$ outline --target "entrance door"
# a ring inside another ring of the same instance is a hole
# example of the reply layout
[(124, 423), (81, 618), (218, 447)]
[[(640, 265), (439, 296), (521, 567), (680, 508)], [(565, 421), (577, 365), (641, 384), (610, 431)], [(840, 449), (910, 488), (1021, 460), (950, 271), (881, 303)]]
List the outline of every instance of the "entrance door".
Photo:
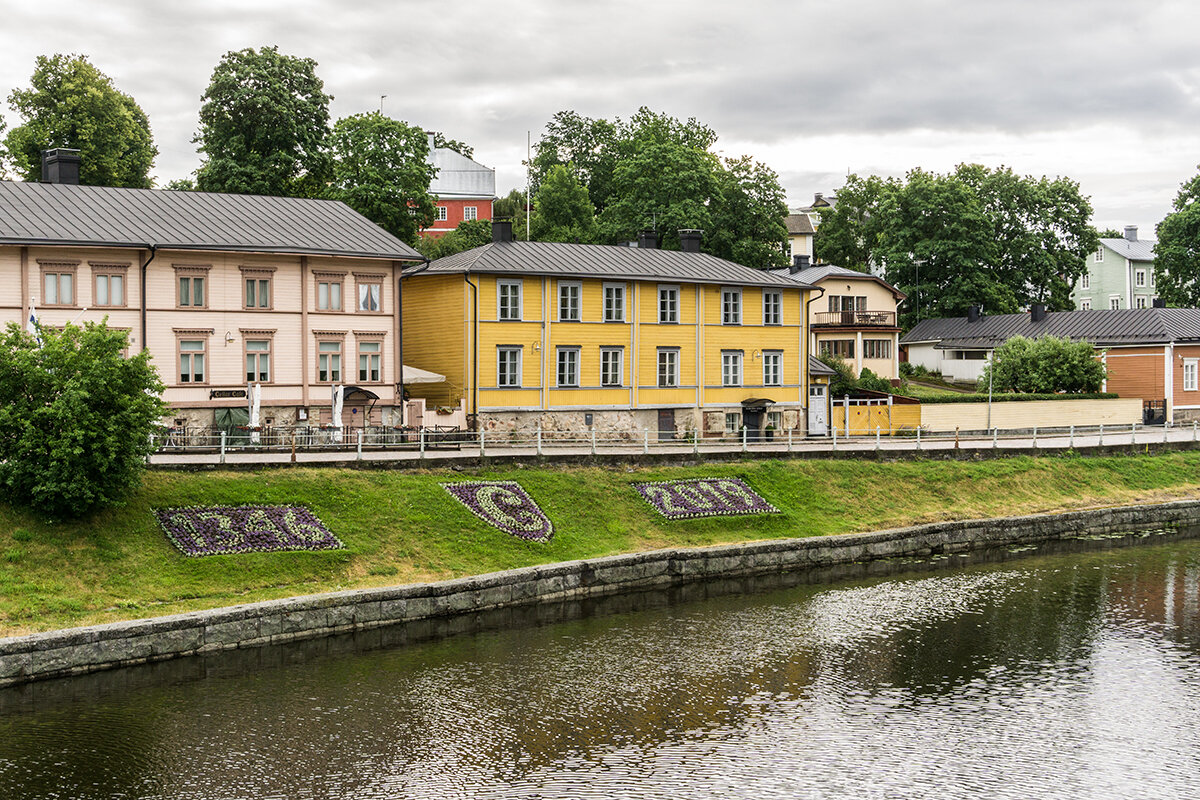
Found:
[(828, 435), (828, 408), (825, 385), (810, 385), (808, 416), (808, 435)]
[(660, 409), (658, 412), (658, 437), (659, 441), (667, 441), (673, 439), (675, 434), (675, 412), (671, 409)]
[(761, 439), (762, 419), (764, 411), (760, 408), (743, 408), (743, 424), (746, 429), (746, 437), (747, 441), (757, 441)]

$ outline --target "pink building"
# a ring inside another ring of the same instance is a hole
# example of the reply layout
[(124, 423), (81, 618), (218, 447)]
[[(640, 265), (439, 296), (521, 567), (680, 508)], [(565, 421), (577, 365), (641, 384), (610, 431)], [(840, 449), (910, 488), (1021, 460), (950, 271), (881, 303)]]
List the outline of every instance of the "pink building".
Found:
[(248, 385), (261, 384), (261, 412), (264, 425), (329, 423), (334, 385), (346, 386), (343, 424), (399, 424), (402, 371), (400, 273), (405, 266), (424, 260), (416, 251), (338, 201), (81, 186), (70, 168), (71, 151), (51, 151), (50, 159), (62, 158), (69, 168), (45, 171), (56, 183), (0, 182), (0, 322), (24, 322), (33, 309), (44, 327), (108, 319), (109, 325), (129, 332), (130, 348), (148, 348), (167, 388), (165, 395), (179, 424), (210, 426), (223, 409), (245, 409)]

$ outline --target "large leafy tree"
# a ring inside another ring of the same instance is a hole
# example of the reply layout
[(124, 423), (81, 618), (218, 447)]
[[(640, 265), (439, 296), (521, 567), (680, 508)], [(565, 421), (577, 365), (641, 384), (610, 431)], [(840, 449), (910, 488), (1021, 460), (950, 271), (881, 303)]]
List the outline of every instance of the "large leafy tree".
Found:
[(531, 225), (531, 238), (538, 241), (594, 243), (597, 235), (597, 226), (593, 208), (587, 190), (565, 166), (557, 165), (551, 168), (542, 182), (534, 200), (534, 212)]
[(329, 196), (342, 201), (407, 243), (416, 244), (420, 230), (432, 224), (435, 214), (435, 205), (428, 188), (436, 170), (428, 163), (428, 139), (422, 129), (373, 112), (340, 119), (334, 125), (329, 140), (333, 161), (333, 181), (329, 189)]
[(1018, 336), (1010, 339), (995, 350), (991, 362), (985, 367), (977, 386), (978, 392), (987, 392), (989, 387), (995, 392), (1038, 393), (1090, 393), (1100, 391), (1106, 376), (1106, 368), (1097, 358), (1093, 346), (1085, 341), (1073, 342), (1068, 339), (1050, 336), (1033, 339)]
[(327, 147), (330, 95), (325, 94), (323, 82), (316, 76), (316, 61), (282, 54), (273, 46), (257, 50), (250, 48), (226, 53), (213, 72), (210, 84), (202, 97), (199, 131), (194, 139), (205, 159), (197, 172), (197, 186), (202, 191), (285, 196), (322, 197), (333, 170)]
[(422, 236), (416, 246), (419, 252), (431, 260), (440, 258), (487, 244), (492, 241), (492, 224), (487, 220), (473, 220), (462, 222), (453, 230), (440, 237)]
[(1200, 173), (1182, 184), (1173, 204), (1173, 210), (1156, 226), (1157, 242), (1155, 246), (1155, 279), (1159, 294), (1166, 302), (1174, 306), (1189, 307), (1200, 307)]
[(718, 198), (712, 213), (712, 227), (707, 237), (709, 252), (740, 264), (757, 268), (767, 268), (785, 265), (787, 231), (784, 219), (788, 212), (785, 194), (773, 169), (746, 157), (725, 160), (724, 168), (717, 172)]
[(77, 517), (101, 507), (117, 504), (139, 481), (151, 446), (151, 432), (167, 409), (161, 400), (162, 384), (146, 350), (126, 358), (122, 352), (128, 347), (127, 334), (90, 322), (82, 328), (69, 324), (61, 331), (42, 328), (39, 341), (11, 322), (0, 335), (0, 486), (9, 502), (24, 504), (52, 517)]
[(151, 184), (149, 173), (157, 153), (147, 116), (133, 98), (117, 89), (109, 77), (96, 68), (84, 55), (38, 56), (29, 88), (12, 90), (7, 102), (23, 121), (6, 135), (5, 143), (12, 169), (22, 180), (35, 181), (40, 179), (42, 150), (55, 147), (75, 148), (81, 150), (80, 181), (88, 185), (148, 188)]
[(1097, 247), (1098, 236), (1089, 222), (1092, 206), (1070, 179), (1021, 177), (1006, 168), (992, 170), (979, 165), (962, 165), (946, 176), (915, 169), (903, 180), (850, 176), (833, 209), (822, 213), (816, 241), (818, 258), (845, 266), (882, 271), (885, 277), (909, 295), (903, 320), (906, 326), (928, 317), (960, 315), (976, 303), (995, 313), (1012, 313), (1036, 301), (1057, 309), (1071, 309), (1070, 288), (1085, 269), (1084, 257)]

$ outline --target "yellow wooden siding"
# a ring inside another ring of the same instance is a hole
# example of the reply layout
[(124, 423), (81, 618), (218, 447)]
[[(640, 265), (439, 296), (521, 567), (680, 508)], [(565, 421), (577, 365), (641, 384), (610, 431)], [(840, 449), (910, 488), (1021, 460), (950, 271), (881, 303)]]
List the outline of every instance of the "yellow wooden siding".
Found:
[(479, 408), (541, 408), (541, 390), (537, 386), (529, 388), (509, 389), (498, 390), (494, 389), (479, 389)]
[(410, 366), (435, 372), (446, 376), (448, 384), (413, 384), (407, 387), (411, 396), (442, 399), (443, 395), (460, 393), (466, 390), (466, 330), (471, 321), (468, 317), (470, 288), (460, 275), (437, 275), (425, 276), (419, 275), (403, 280), (403, 312), (404, 361)]

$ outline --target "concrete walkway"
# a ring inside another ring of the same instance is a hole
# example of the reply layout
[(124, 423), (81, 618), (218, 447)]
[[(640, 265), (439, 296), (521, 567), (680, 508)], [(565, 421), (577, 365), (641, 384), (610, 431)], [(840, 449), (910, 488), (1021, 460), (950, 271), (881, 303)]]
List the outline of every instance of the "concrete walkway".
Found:
[(215, 450), (194, 451), (178, 450), (161, 451), (150, 456), (150, 466), (170, 468), (305, 464), (345, 465), (360, 462), (404, 468), (441, 467), (490, 461), (586, 460), (590, 459), (635, 461), (642, 457), (658, 463), (673, 458), (718, 460), (742, 457), (874, 457), (878, 456), (918, 457), (925, 452), (935, 457), (953, 457), (956, 451), (971, 457), (986, 457), (992, 450), (997, 455), (1065, 452), (1069, 450), (1093, 452), (1200, 448), (1196, 428), (1138, 428), (1136, 432), (1127, 427), (1115, 431), (1076, 433), (1055, 432), (1049, 435), (964, 435), (944, 434), (896, 437), (874, 436), (807, 439), (761, 443), (630, 442), (592, 445), (588, 442), (559, 443), (546, 439), (540, 447), (535, 443), (480, 448), (478, 443), (463, 444), (456, 449), (375, 449), (365, 444), (360, 451), (354, 444), (329, 449), (296, 451), (228, 447), (223, 455)]

